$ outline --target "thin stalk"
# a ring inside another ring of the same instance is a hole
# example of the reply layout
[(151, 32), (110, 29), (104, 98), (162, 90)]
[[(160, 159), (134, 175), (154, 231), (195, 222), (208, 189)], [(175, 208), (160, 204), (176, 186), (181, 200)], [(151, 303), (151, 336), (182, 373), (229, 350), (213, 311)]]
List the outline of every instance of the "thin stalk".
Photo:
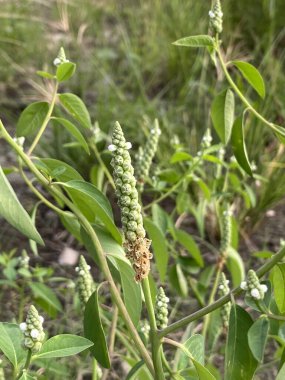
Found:
[(270, 122), (261, 115), (251, 104), (242, 93), (234, 82), (231, 76), (228, 71), (226, 64), (223, 59), (220, 48), (217, 41), (216, 48), (216, 49), (221, 66), (226, 78), (234, 91), (248, 109), (260, 120), (266, 125), (275, 131), (275, 132), (280, 133), (280, 131), (275, 127), (273, 123)]
[(96, 158), (101, 166), (113, 189), (115, 189), (115, 184), (113, 178), (105, 164), (101, 157), (101, 156), (97, 148), (96, 143), (92, 142), (91, 141), (90, 145), (94, 152)]
[(29, 150), (28, 151), (28, 155), (30, 156), (37, 145), (39, 141), (47, 126), (53, 111), (56, 100), (57, 93), (58, 89), (58, 81), (57, 83), (56, 81), (54, 90), (53, 92), (51, 102), (46, 116), (39, 131), (36, 136)]
[(27, 355), (24, 367), (23, 368), (17, 377), (16, 380), (20, 379), (22, 376), (25, 369), (27, 371), (30, 365), (31, 360), (32, 356), (32, 351), (29, 349), (27, 353)]
[(97, 364), (97, 360), (93, 358), (93, 362), (92, 375), (92, 380), (97, 380), (97, 366), (98, 368)]
[(155, 374), (155, 380), (163, 380), (165, 379), (163, 371), (161, 356), (161, 342), (157, 334), (157, 328), (155, 314), (151, 297), (149, 282), (148, 277), (142, 281), (142, 286), (144, 294), (146, 306), (148, 314), (150, 326), (150, 338), (152, 349), (152, 356)]
[[(181, 328), (198, 319), (203, 318), (206, 314), (210, 313), (224, 305), (230, 301), (231, 301), (231, 297), (236, 296), (243, 292), (243, 291), (239, 286), (234, 289), (228, 294), (220, 298), (213, 303), (187, 316), (176, 322), (175, 322), (159, 332), (158, 335), (161, 338)], [(268, 261), (256, 271), (257, 276), (260, 278), (270, 271), (278, 262), (284, 258), (285, 254), (285, 246), (279, 252), (272, 256), (272, 258)]]
[(81, 225), (86, 231), (91, 239), (97, 251), (100, 268), (109, 284), (111, 294), (119, 310), (133, 340), (137, 348), (150, 371), (153, 375), (154, 371), (153, 364), (148, 352), (145, 347), (130, 317), (119, 292), (114, 281), (107, 262), (104, 252), (97, 235), (92, 226), (81, 212), (62, 192), (55, 188), (51, 188), (49, 181), (44, 177), (31, 160), (29, 156), (24, 153), (18, 145), (12, 138), (6, 130), (1, 121), (0, 122), (0, 130), (5, 140), (9, 143), (40, 182), (45, 186), (46, 186), (50, 193), (63, 201), (76, 216)]

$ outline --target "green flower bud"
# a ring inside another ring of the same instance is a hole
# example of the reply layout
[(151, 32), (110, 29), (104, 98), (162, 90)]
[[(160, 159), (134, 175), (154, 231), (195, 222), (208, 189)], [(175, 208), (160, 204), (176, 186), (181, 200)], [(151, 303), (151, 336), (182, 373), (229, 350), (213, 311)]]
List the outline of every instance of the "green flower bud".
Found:
[(136, 167), (136, 177), (138, 181), (139, 186), (139, 190), (142, 192), (143, 191), (144, 183), (149, 174), (151, 164), (156, 153), (159, 139), (161, 132), (157, 119), (155, 119), (154, 125), (150, 132), (150, 134), (143, 151), (141, 149), (138, 155), (138, 159)]
[(155, 308), (155, 314), (157, 326), (158, 329), (162, 329), (166, 327), (167, 327), (168, 321), (168, 307), (169, 299), (165, 294), (164, 290), (161, 286), (158, 290), (158, 293), (156, 297)]
[(232, 234), (231, 217), (232, 214), (227, 204), (227, 208), (223, 211), (221, 225), (221, 239), (220, 252), (223, 257), (226, 257), (231, 244), (231, 232)]
[(116, 187), (116, 194), (118, 198), (118, 205), (120, 206), (122, 215), (122, 224), (125, 240), (124, 246), (126, 251), (126, 255), (130, 260), (136, 273), (136, 280), (139, 281), (148, 276), (150, 268), (150, 260), (152, 256), (149, 251), (150, 241), (144, 238), (146, 234), (143, 225), (141, 213), (141, 208), (138, 201), (138, 193), (136, 187), (136, 181), (133, 174), (134, 170), (131, 163), (131, 158), (128, 151), (131, 147), (131, 143), (126, 142), (121, 126), (116, 122), (113, 132), (112, 139), (112, 143), (108, 149), (113, 152), (113, 157), (111, 164), (114, 169), (113, 174)]
[(247, 278), (247, 282), (242, 282), (241, 287), (242, 289), (247, 291), (247, 295), (251, 297), (256, 300), (263, 300), (266, 293), (268, 289), (266, 285), (264, 284), (260, 284), (260, 283), (259, 279), (254, 270), (250, 269), (248, 272)]
[(24, 335), (24, 338), (22, 344), (25, 349), (30, 349), (34, 353), (39, 352), (42, 346), (45, 336), (43, 329), (43, 323), (44, 319), (38, 313), (35, 307), (31, 304), (27, 315), (26, 322), (21, 323), (19, 326)]
[[(220, 284), (218, 290), (220, 297), (222, 297), (228, 294), (229, 294), (230, 290), (229, 285), (228, 287), (229, 280), (227, 280), (225, 274), (223, 273), (221, 273)], [(223, 323), (224, 327), (228, 327), (229, 325), (229, 318), (231, 307), (231, 302), (228, 302), (221, 307), (221, 316)]]
[(212, 9), (212, 10), (209, 11), (210, 23), (210, 29), (214, 32), (212, 33), (219, 34), (222, 32), (223, 28), (223, 14), (221, 6), (220, 0), (216, 0)]
[(148, 320), (144, 319), (145, 320), (140, 321), (139, 327), (139, 331), (143, 336), (143, 338), (144, 336), (146, 343), (149, 339), (150, 326)]
[(66, 58), (65, 52), (63, 47), (61, 47), (58, 54), (53, 63), (54, 63), (55, 66), (58, 66), (63, 63), (68, 62), (70, 61), (67, 59)]
[(90, 297), (94, 291), (95, 287), (93, 279), (90, 273), (90, 267), (86, 262), (86, 261), (82, 255), (81, 255), (79, 260), (79, 264), (76, 268), (77, 276), (78, 276), (77, 280), (76, 287), (82, 307), (84, 308)]
[(29, 267), (29, 263), (30, 259), (26, 251), (27, 250), (23, 250), (20, 258), (19, 259), (19, 267), (22, 269), (27, 269), (28, 271)]

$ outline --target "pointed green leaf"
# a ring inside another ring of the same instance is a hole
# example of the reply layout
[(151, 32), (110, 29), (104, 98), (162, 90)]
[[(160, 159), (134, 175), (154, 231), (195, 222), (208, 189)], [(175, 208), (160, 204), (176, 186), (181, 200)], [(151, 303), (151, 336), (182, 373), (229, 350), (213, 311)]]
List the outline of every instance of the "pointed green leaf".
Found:
[(244, 265), (243, 261), (238, 252), (231, 247), (228, 251), (228, 255), (226, 263), (226, 265), (231, 274), (233, 285), (234, 286), (239, 286), (241, 282), (245, 277), (245, 272)]
[(16, 127), (16, 133), (17, 137), (24, 136), (28, 136), (37, 132), (40, 128), (48, 112), (49, 108), (49, 104), (45, 102), (36, 102), (31, 104), (26, 108), (24, 110), (21, 114)]
[(68, 120), (67, 120), (63, 118), (55, 118), (55, 117), (51, 119), (59, 123), (68, 130), (68, 131), (78, 142), (83, 148), (86, 152), (88, 154), (90, 154), (89, 147), (84, 137), (75, 125)]
[(28, 214), (19, 201), (12, 187), (6, 177), (0, 165), (0, 215), (9, 223), (23, 234), (30, 239), (35, 241), (39, 244), (44, 245), (44, 243), (42, 239), (34, 225), (32, 220)]
[(191, 36), (182, 38), (174, 42), (173, 44), (178, 46), (193, 47), (210, 47), (214, 46), (214, 39), (211, 37), (207, 35), (198, 35), (194, 36)]
[[(188, 349), (194, 359), (203, 365), (204, 365), (204, 354), (205, 356), (204, 348), (204, 338), (202, 335), (198, 334), (194, 334), (182, 344)], [(189, 363), (188, 362), (188, 356), (182, 351), (180, 355), (179, 361), (177, 366), (178, 370), (181, 370), (187, 367)]]
[(37, 379), (33, 376), (29, 375), (29, 373), (25, 370), (23, 370), (23, 373), (19, 379), (20, 380), (35, 380)]
[(110, 368), (110, 361), (106, 339), (101, 320), (98, 299), (98, 290), (96, 290), (89, 299), (86, 305), (84, 315), (84, 336), (94, 343), (92, 347), (90, 347), (90, 351), (96, 360), (105, 368)]
[(36, 282), (30, 282), (29, 285), (33, 293), (35, 298), (39, 298), (44, 300), (47, 304), (58, 311), (62, 311), (62, 306), (57, 296), (56, 295), (49, 287), (42, 283)]
[(240, 116), (235, 120), (232, 131), (232, 135), (231, 142), (234, 154), (237, 161), (241, 167), (245, 172), (251, 176), (252, 176), (252, 172), (249, 161), (245, 144), (243, 126), (244, 121), (244, 117)]
[(155, 260), (160, 277), (162, 283), (164, 282), (167, 270), (168, 261), (169, 257), (166, 243), (164, 235), (162, 231), (149, 219), (145, 217), (144, 221), (144, 225), (149, 236), (152, 241), (152, 245), (154, 253)]
[(229, 325), (229, 331), (226, 345), (225, 368), (225, 379), (238, 380), (242, 379), (245, 380), (252, 380), (255, 371), (258, 363), (254, 357), (249, 347), (247, 335), (249, 330), (253, 323), (252, 319), (248, 313), (238, 305), (233, 305), (231, 309)]
[(188, 286), (187, 281), (183, 272), (180, 265), (176, 264), (171, 267), (169, 273), (169, 280), (171, 285), (176, 291), (179, 295), (183, 297), (187, 297), (188, 293)]
[(73, 201), (84, 215), (87, 217), (90, 222), (94, 223), (97, 217), (103, 222), (105, 226), (115, 239), (121, 244), (122, 242), (122, 237), (114, 222), (112, 210), (109, 202), (105, 195), (101, 192), (93, 185), (87, 182), (74, 180), (64, 183), (64, 186)]
[[(58, 181), (65, 182), (67, 182), (73, 180), (82, 180), (83, 182), (83, 177), (72, 167), (66, 163), (62, 161), (50, 158), (43, 158), (35, 160), (35, 164), (38, 169), (39, 169), (46, 173), (46, 174), (51, 176), (53, 172), (54, 178)], [(64, 172), (58, 173), (54, 172), (59, 167), (65, 168)], [(54, 173), (55, 173), (57, 174), (55, 176)]]
[(6, 357), (12, 364), (15, 368), (25, 359), (26, 355), (26, 351), (23, 349), (21, 344), (23, 339), (23, 334), (17, 324), (9, 323), (0, 323), (0, 349)]
[(221, 141), (225, 144), (227, 144), (230, 138), (233, 124), (234, 120), (234, 115), (235, 105), (234, 96), (233, 92), (229, 89), (227, 89), (217, 95), (212, 104), (211, 111), (211, 116), (214, 127)]
[(57, 68), (56, 73), (56, 77), (59, 83), (67, 80), (74, 75), (76, 68), (76, 64), (75, 64), (71, 62), (63, 62), (65, 63), (61, 63)]
[(174, 237), (180, 244), (186, 248), (189, 253), (201, 268), (202, 267), (204, 266), (204, 262), (199, 248), (194, 240), (190, 234), (189, 234), (185, 231), (179, 229), (175, 229), (174, 233)]
[(276, 379), (274, 380), (284, 380), (285, 378), (285, 363), (284, 363), (277, 375)]
[(256, 360), (261, 363), (263, 360), (264, 352), (267, 340), (269, 329), (269, 322), (267, 317), (262, 316), (262, 317), (256, 320), (253, 324), (248, 331), (248, 343), (252, 353)]
[(264, 99), (265, 95), (265, 87), (263, 79), (261, 75), (257, 69), (254, 66), (247, 62), (239, 61), (232, 61), (231, 63), (235, 66), (236, 66), (243, 76), (259, 95), (260, 97)]
[(129, 314), (135, 326), (137, 326), (139, 322), (141, 314), (142, 305), (141, 288), (139, 283), (135, 281), (134, 276), (135, 278), (135, 273), (132, 267), (127, 263), (121, 260), (116, 259), (116, 263), (117, 263), (120, 275), (124, 299), (125, 304)]
[(49, 79), (55, 79), (55, 75), (49, 73), (44, 71), (38, 71), (35, 73), (41, 77)]
[(42, 359), (59, 358), (68, 356), (75, 355), (93, 346), (93, 342), (83, 337), (75, 335), (69, 334), (60, 334), (49, 339), (44, 343), (40, 352), (35, 355), (33, 359), (38, 359), (38, 358)]
[(285, 285), (284, 287), (285, 281), (285, 263), (282, 263), (275, 266), (272, 271), (272, 279), (275, 298), (276, 303), (280, 313), (284, 313), (285, 311)]
[(86, 128), (90, 128), (92, 126), (90, 116), (87, 109), (85, 105), (81, 99), (75, 95), (70, 93), (66, 93), (62, 94), (58, 94), (60, 102), (62, 105), (74, 119), (80, 122), (82, 126)]

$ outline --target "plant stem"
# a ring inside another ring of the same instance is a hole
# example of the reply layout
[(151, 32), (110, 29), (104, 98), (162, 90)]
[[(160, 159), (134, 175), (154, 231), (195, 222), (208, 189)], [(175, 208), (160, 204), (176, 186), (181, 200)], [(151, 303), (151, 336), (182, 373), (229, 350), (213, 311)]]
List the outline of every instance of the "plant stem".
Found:
[[(228, 294), (220, 298), (210, 305), (209, 305), (170, 325), (164, 329), (157, 333), (160, 338), (161, 338), (185, 326), (194, 321), (203, 317), (207, 314), (219, 308), (231, 300), (231, 297), (238, 295), (244, 291), (239, 287), (237, 287)], [(272, 258), (268, 261), (256, 271), (257, 276), (260, 278), (264, 276), (268, 272), (281, 260), (282, 260), (285, 255), (285, 246), (279, 252), (272, 256)]]
[(16, 151), (23, 161), (36, 177), (49, 191), (52, 195), (63, 201), (76, 216), (81, 225), (86, 231), (91, 239), (97, 251), (100, 268), (109, 284), (111, 294), (119, 310), (133, 340), (135, 344), (151, 373), (154, 374), (154, 370), (152, 361), (132, 321), (114, 281), (111, 273), (102, 247), (95, 231), (90, 223), (76, 206), (62, 192), (55, 188), (51, 188), (49, 181), (44, 177), (31, 160), (29, 156), (22, 151), (22, 150), (9, 134), (6, 130), (1, 121), (0, 122), (0, 130), (5, 139)]
[(115, 184), (113, 178), (105, 164), (101, 157), (101, 156), (97, 148), (97, 146), (95, 142), (91, 142), (90, 145), (93, 150), (95, 154), (96, 158), (101, 166), (113, 189), (115, 189)]
[(145, 278), (142, 282), (142, 286), (144, 294), (146, 306), (148, 314), (150, 326), (150, 338), (152, 349), (152, 356), (155, 374), (155, 380), (163, 380), (165, 379), (163, 371), (161, 356), (161, 340), (158, 338), (156, 320), (151, 296), (149, 282), (148, 278)]
[(92, 365), (93, 363), (92, 374), (92, 380), (97, 380), (97, 361), (94, 357), (93, 360), (93, 361)]
[(20, 372), (17, 378), (15, 379), (18, 380), (22, 377), (24, 370), (26, 370), (27, 371), (29, 367), (31, 361), (32, 355), (32, 351), (29, 349), (27, 353), (27, 355), (24, 367), (23, 368)]
[(280, 131), (276, 128), (274, 124), (270, 122), (261, 115), (250, 103), (242, 93), (234, 82), (228, 71), (226, 64), (223, 59), (219, 45), (218, 41), (216, 41), (216, 49), (221, 66), (226, 78), (234, 91), (248, 109), (260, 120), (266, 125), (275, 131), (275, 132), (280, 133)]
[(39, 141), (47, 126), (53, 111), (56, 99), (58, 88), (58, 82), (56, 82), (52, 96), (51, 102), (47, 113), (45, 118), (40, 129), (35, 138), (29, 150), (28, 151), (28, 155), (30, 156), (37, 145)]
[[(114, 349), (115, 337), (117, 324), (118, 318), (118, 308), (115, 306), (114, 306), (112, 322), (111, 324), (109, 336), (109, 355), (112, 361), (112, 357)], [(102, 376), (101, 380), (107, 380), (109, 369), (105, 369)]]

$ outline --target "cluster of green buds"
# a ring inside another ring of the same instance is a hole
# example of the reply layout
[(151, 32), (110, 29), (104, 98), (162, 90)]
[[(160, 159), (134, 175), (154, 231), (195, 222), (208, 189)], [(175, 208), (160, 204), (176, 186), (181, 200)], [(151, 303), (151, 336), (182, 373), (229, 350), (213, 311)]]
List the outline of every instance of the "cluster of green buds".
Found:
[(223, 28), (223, 14), (220, 0), (216, 0), (213, 7), (209, 12), (210, 23), (210, 27), (213, 32), (219, 34), (222, 32)]
[(131, 143), (126, 141), (120, 124), (116, 121), (112, 136), (112, 144), (107, 148), (114, 154), (111, 162), (116, 189), (115, 193), (118, 198), (118, 204), (121, 210), (121, 216), (123, 230), (125, 238), (124, 247), (126, 251), (126, 255), (131, 262), (136, 273), (135, 281), (140, 281), (148, 276), (150, 268), (150, 259), (153, 257), (149, 250), (151, 242), (145, 238), (146, 234), (143, 224), (141, 209), (138, 199), (138, 193), (136, 187), (136, 181), (130, 155), (128, 150), (132, 147)]
[(247, 276), (247, 281), (243, 281), (240, 285), (241, 288), (246, 291), (249, 296), (256, 300), (263, 300), (266, 292), (267, 292), (268, 288), (265, 284), (260, 284), (260, 283), (259, 279), (254, 270), (250, 269)]
[(161, 286), (158, 290), (158, 293), (156, 297), (155, 308), (155, 314), (157, 326), (158, 329), (162, 329), (166, 327), (167, 327), (168, 321), (168, 307), (169, 299), (165, 294), (164, 290)]
[(143, 150), (141, 150), (138, 157), (136, 175), (140, 193), (143, 191), (144, 184), (149, 174), (151, 164), (156, 153), (159, 139), (160, 134), (161, 136), (161, 131), (159, 127), (158, 119), (155, 119), (153, 128), (150, 131), (149, 137)]
[(23, 250), (20, 258), (19, 259), (19, 267), (22, 269), (29, 269), (29, 263), (30, 259), (26, 251), (27, 250)]
[(70, 61), (66, 58), (65, 52), (63, 47), (61, 47), (57, 56), (54, 60), (53, 63), (56, 66), (58, 66), (63, 63), (68, 62)]
[(205, 133), (202, 139), (201, 143), (201, 147), (203, 150), (209, 147), (210, 147), (212, 140), (211, 132), (209, 128), (208, 128)]
[(222, 214), (221, 227), (221, 237), (220, 252), (222, 257), (226, 257), (231, 244), (231, 238), (232, 228), (231, 219), (232, 213), (228, 205), (227, 205), (225, 209)]
[(144, 336), (146, 343), (149, 339), (150, 326), (149, 323), (147, 319), (145, 319), (140, 322), (139, 329), (140, 333)]
[(22, 344), (24, 348), (32, 351), (32, 353), (36, 353), (40, 351), (45, 337), (45, 334), (43, 330), (43, 326), (44, 318), (38, 314), (37, 310), (32, 304), (28, 311), (26, 321), (21, 323), (19, 326), (24, 335), (24, 339)]
[(24, 147), (25, 137), (17, 137), (13, 138), (13, 139), (21, 149), (22, 151)]
[[(218, 288), (218, 292), (220, 297), (222, 297), (230, 293), (230, 289), (228, 285), (230, 280), (227, 280), (225, 275), (222, 271), (220, 279), (220, 284)], [(232, 303), (228, 302), (221, 307), (221, 317), (223, 322), (223, 326), (226, 327), (230, 326), (229, 325), (229, 317), (231, 308), (231, 304)]]
[(91, 267), (87, 264), (85, 259), (81, 254), (79, 261), (79, 263), (75, 270), (77, 272), (77, 276), (76, 289), (78, 293), (81, 305), (84, 308), (89, 299), (93, 292), (94, 292), (95, 288), (94, 282), (90, 272)]

